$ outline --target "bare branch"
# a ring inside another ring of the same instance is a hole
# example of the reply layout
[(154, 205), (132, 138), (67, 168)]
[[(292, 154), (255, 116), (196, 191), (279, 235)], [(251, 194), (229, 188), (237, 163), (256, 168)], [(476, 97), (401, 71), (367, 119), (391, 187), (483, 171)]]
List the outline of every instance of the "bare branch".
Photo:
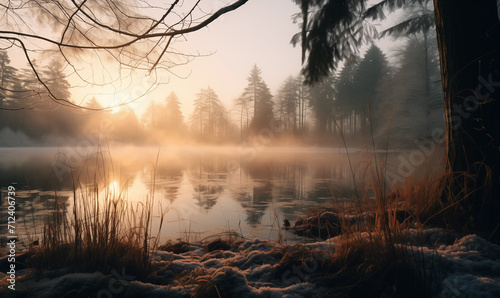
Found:
[[(82, 0), (31, 1), (27, 0), (14, 4), (1, 4), (0, 9), (3, 16), (0, 20), (0, 46), (7, 48), (15, 47), (24, 53), (24, 57), (35, 78), (47, 92), (51, 100), (65, 106), (80, 107), (68, 98), (59, 98), (51, 91), (50, 87), (39, 73), (38, 67), (33, 62), (33, 58), (47, 57), (47, 55), (58, 55), (72, 71), (72, 75), (86, 84), (94, 86), (103, 86), (116, 83), (124, 79), (131, 79), (134, 71), (146, 71), (149, 75), (156, 69), (166, 70), (171, 74), (171, 67), (189, 62), (196, 56), (170, 49), (175, 40), (209, 25), (223, 15), (244, 5), (249, 0), (239, 0), (218, 9), (212, 14), (194, 15), (202, 0), (195, 0), (183, 9), (184, 1), (176, 0), (164, 7), (150, 5), (144, 1), (128, 0), (124, 1), (104, 0), (90, 1)], [(96, 81), (93, 62), (86, 61), (86, 58), (96, 61), (103, 69), (101, 81)], [(105, 70), (111, 61), (117, 65), (116, 73)], [(167, 55), (181, 57), (178, 62)], [(129, 71), (128, 75), (124, 77), (123, 71)]]

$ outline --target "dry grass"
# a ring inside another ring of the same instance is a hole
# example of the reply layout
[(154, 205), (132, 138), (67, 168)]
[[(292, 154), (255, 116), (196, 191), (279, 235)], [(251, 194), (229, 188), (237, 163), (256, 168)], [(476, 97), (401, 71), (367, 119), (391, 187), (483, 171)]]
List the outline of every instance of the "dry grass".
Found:
[(98, 156), (95, 160), (96, 164), (95, 170), (92, 174), (93, 180), (92, 185), (84, 185), (79, 173), (74, 173), (73, 214), (66, 214), (56, 205), (56, 211), (48, 217), (43, 230), (43, 236), (40, 246), (30, 248), (29, 266), (39, 271), (54, 269), (66, 268), (74, 272), (92, 272), (99, 271), (108, 275), (112, 270), (120, 271), (126, 269), (127, 273), (140, 280), (145, 280), (154, 272), (149, 257), (150, 251), (157, 247), (156, 238), (152, 236), (152, 232), (149, 227), (152, 213), (153, 198), (149, 197), (142, 203), (135, 205), (125, 199), (125, 190), (113, 191), (105, 187), (113, 181), (113, 173), (106, 168), (102, 158)]
[[(431, 270), (426, 270), (425, 258), (421, 257), (424, 252), (407, 244), (415, 239), (409, 239), (408, 228), (417, 229), (423, 239), (423, 228), (441, 221), (447, 223), (449, 227), (457, 227), (458, 221), (450, 216), (446, 217), (444, 213), (454, 214), (457, 200), (443, 201), (443, 193), (451, 187), (450, 175), (442, 174), (440, 166), (432, 162), (436, 157), (430, 158), (426, 174), (414, 175), (403, 183), (391, 188), (386, 181), (387, 156), (381, 158), (374, 155), (364, 166), (363, 187), (357, 187), (357, 197), (353, 198), (353, 204), (347, 208), (337, 205), (329, 208), (338, 212), (339, 218), (355, 218), (359, 220), (338, 220), (340, 236), (336, 238), (335, 252), (326, 260), (320, 263), (321, 270), (312, 276), (311, 280), (330, 288), (328, 295), (338, 297), (364, 297), (368, 295), (374, 297), (428, 297), (439, 283), (441, 278), (432, 267), (437, 264), (431, 264)], [(292, 265), (303, 267), (306, 260), (311, 258), (311, 251), (303, 249), (290, 254), (288, 258), (286, 253), (280, 270), (290, 270)]]

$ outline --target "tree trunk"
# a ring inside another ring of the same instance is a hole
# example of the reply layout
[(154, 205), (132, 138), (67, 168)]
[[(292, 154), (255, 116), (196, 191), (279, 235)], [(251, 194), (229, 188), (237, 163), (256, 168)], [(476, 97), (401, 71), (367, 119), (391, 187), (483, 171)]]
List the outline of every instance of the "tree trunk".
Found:
[(463, 215), (473, 219), (474, 227), (490, 233), (496, 232), (495, 238), (500, 240), (498, 227), (500, 210), (500, 177), (499, 173), (500, 155), (500, 72), (500, 25), (498, 17), (496, 0), (434, 0), (437, 37), (440, 55), (444, 103), (446, 114), (446, 169), (453, 174), (455, 183), (452, 187), (451, 195), (457, 199), (466, 198), (463, 202), (469, 213)]

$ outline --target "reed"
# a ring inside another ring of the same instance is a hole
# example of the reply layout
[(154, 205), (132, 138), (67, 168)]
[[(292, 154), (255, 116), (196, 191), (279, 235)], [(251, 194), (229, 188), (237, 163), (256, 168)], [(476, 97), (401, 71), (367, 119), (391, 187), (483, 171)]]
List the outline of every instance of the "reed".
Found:
[[(449, 177), (454, 176), (443, 172), (441, 164), (434, 162), (440, 158), (438, 151), (432, 156), (427, 158), (427, 164), (420, 168), (426, 169), (406, 179), (403, 183), (391, 186), (387, 184), (388, 152), (382, 156), (376, 153), (373, 135), (366, 150), (367, 160), (362, 166), (355, 166), (349, 161), (356, 194), (352, 199), (352, 204), (345, 206), (335, 203), (329, 209), (337, 213), (339, 219), (332, 234), (337, 235), (328, 258), (320, 263), (318, 273), (311, 276), (311, 280), (329, 288), (328, 295), (337, 297), (364, 297), (368, 295), (374, 297), (429, 297), (442, 282), (437, 263), (428, 264), (423, 251), (415, 242), (424, 242), (424, 229), (444, 221), (450, 228), (460, 228), (458, 221), (453, 219), (457, 204), (457, 198), (449, 198), (443, 201), (443, 196), (449, 188), (456, 184)], [(278, 271), (290, 270), (289, 264), (303, 266), (311, 255), (310, 251), (302, 249), (298, 253), (294, 253), (290, 261), (281, 263)], [(416, 232), (416, 236), (409, 233), (410, 228)], [(316, 211), (318, 218), (321, 213)]]
[(56, 198), (56, 211), (49, 215), (43, 229), (43, 236), (39, 246), (30, 248), (29, 266), (40, 271), (50, 269), (68, 269), (73, 272), (92, 272), (99, 271), (105, 274), (109, 274), (114, 270), (119, 272), (125, 268), (128, 274), (140, 280), (146, 280), (154, 271), (150, 259), (150, 252), (157, 247), (157, 237), (153, 237), (150, 227), (152, 211), (154, 200), (154, 193), (147, 197), (144, 203), (134, 204), (126, 199), (126, 187), (117, 190), (108, 187), (114, 180), (112, 163), (106, 163), (105, 153), (100, 151), (92, 158), (87, 159), (86, 164), (80, 169), (73, 169), (73, 210), (72, 214), (63, 213)]

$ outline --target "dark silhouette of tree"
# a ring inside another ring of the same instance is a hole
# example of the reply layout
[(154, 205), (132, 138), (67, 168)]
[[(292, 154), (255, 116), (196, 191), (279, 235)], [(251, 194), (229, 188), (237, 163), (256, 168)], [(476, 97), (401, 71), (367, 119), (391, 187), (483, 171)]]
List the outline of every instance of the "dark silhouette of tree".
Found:
[(380, 96), (380, 105), (374, 114), (385, 115), (381, 118), (391, 119), (389, 123), (379, 125), (379, 134), (385, 138), (388, 128), (391, 138), (391, 142), (395, 142), (401, 145), (415, 145), (414, 139), (421, 140), (432, 137), (432, 130), (436, 128), (444, 128), (442, 94), (439, 79), (439, 66), (432, 57), (426, 63), (426, 59), (432, 55), (425, 55), (428, 46), (423, 39), (414, 37), (408, 40), (400, 56), (400, 66), (396, 70), (389, 83), (383, 87)]
[(312, 108), (315, 118), (316, 122), (316, 127), (321, 136), (327, 132), (332, 130), (332, 124), (334, 109), (335, 94), (335, 90), (333, 85), (334, 81), (334, 76), (328, 76), (321, 81), (310, 88), (310, 104)]
[(0, 50), (0, 129), (6, 126), (12, 126), (12, 113), (8, 113), (7, 111), (2, 111), (4, 110), (16, 109), (11, 105), (19, 99), (20, 92), (16, 92), (15, 89), (19, 90), (20, 86), (19, 79), (16, 79), (17, 75), (17, 69), (9, 65), (11, 61), (8, 55), (7, 51)]
[(252, 132), (257, 132), (264, 128), (269, 127), (270, 123), (274, 116), (273, 113), (273, 104), (271, 92), (261, 77), (261, 71), (255, 64), (247, 78), (248, 84), (244, 91), (243, 95), (247, 102), (252, 103), (253, 107), (253, 117), (250, 124)]
[(368, 126), (370, 120), (372, 126), (376, 115), (370, 111), (376, 111), (376, 105), (377, 89), (382, 78), (388, 74), (388, 63), (386, 58), (382, 51), (377, 46), (372, 45), (366, 53), (364, 57), (356, 67), (353, 77), (353, 82), (355, 87), (352, 98), (354, 111), (355, 115), (359, 116), (361, 124), (361, 131), (365, 134), (369, 131)]
[(299, 102), (299, 87), (294, 77), (290, 75), (286, 80), (281, 87), (279, 91), (281, 116), (280, 123), (288, 133), (297, 133), (298, 129), (299, 112), (298, 108), (300, 103)]
[(295, 78), (298, 89), (298, 119), (299, 133), (303, 133), (306, 132), (306, 127), (308, 110), (308, 106), (310, 99), (310, 90), (308, 86), (303, 83), (303, 77), (300, 75)]
[(15, 68), (9, 65), (11, 61), (8, 55), (7, 51), (0, 50), (0, 108), (8, 108), (8, 104), (7, 102), (12, 96), (15, 88), (17, 71)]
[(355, 65), (345, 65), (339, 73), (338, 77), (335, 81), (335, 93), (334, 112), (335, 110), (334, 118), (337, 123), (336, 124), (344, 136), (346, 132), (344, 128), (345, 119), (353, 119), (352, 121), (353, 130), (357, 130), (357, 122), (358, 114), (355, 113), (356, 107), (354, 101), (356, 90), (356, 86), (354, 79)]
[[(66, 136), (74, 136), (83, 125), (82, 117), (84, 116), (80, 109), (70, 109), (51, 100), (50, 95), (47, 91), (37, 79), (30, 75), (30, 71), (23, 69), (17, 76), (20, 81), (18, 92), (24, 97), (11, 102), (12, 107), (19, 108), (23, 108), (23, 111), (15, 111), (10, 114), (19, 129), (31, 137), (41, 140), (50, 135), (63, 137)], [(51, 89), (53, 94), (65, 97), (70, 102), (70, 93), (69, 89), (70, 85), (64, 72), (64, 68), (63, 64), (57, 61), (53, 61), (45, 67), (39, 68), (40, 76)]]
[(275, 109), (278, 114), (279, 122), (284, 128), (289, 133), (299, 134), (304, 132), (305, 128), (307, 110), (307, 106), (309, 98), (309, 91), (307, 86), (303, 85), (301, 76), (297, 77), (289, 76), (282, 85), (279, 91), (278, 102)]
[[(415, 89), (408, 95), (416, 99), (419, 97), (424, 100), (421, 104), (425, 110), (423, 117), (424, 122), (419, 126), (425, 136), (431, 136), (433, 128), (440, 127), (436, 122), (443, 112), (442, 94), (440, 82), (439, 63), (439, 53), (438, 53), (434, 19), (433, 4), (431, 0), (425, 0), (412, 3), (405, 8), (405, 16), (403, 21), (381, 32), (381, 36), (391, 35), (397, 38), (409, 38), (404, 54), (401, 60), (402, 65), (401, 70), (394, 78), (398, 79), (406, 76), (406, 86), (411, 85)], [(415, 69), (411, 72), (403, 71), (403, 69)], [(412, 74), (419, 74), (413, 77)]]
[[(473, 209), (463, 219), (472, 219), (475, 226), (495, 234), (496, 239), (500, 238), (500, 229), (496, 228), (500, 223), (500, 201), (497, 197), (500, 193), (500, 137), (498, 127), (500, 127), (500, 91), (498, 87), (500, 80), (500, 29), (497, 0), (472, 1), (468, 0), (434, 0), (434, 12), (433, 23), (430, 15), (415, 21), (417, 25), (407, 26), (414, 32), (428, 30), (430, 24), (435, 23), (440, 56), (441, 74), (446, 122), (446, 168), (456, 180), (449, 194), (456, 199), (464, 198), (461, 204), (466, 210)], [(353, 47), (360, 43), (363, 34), (345, 34), (359, 32), (362, 21), (370, 18), (376, 20), (385, 18), (386, 13), (424, 0), (384, 0), (367, 9), (363, 0), (343, 1), (328, 0), (327, 2), (302, 0), (297, 2), (301, 4), (304, 23), (302, 33), (303, 57), (308, 57), (303, 71), (307, 82), (312, 83), (328, 75), (329, 71), (336, 68), (339, 61), (348, 59), (357, 54)], [(443, 139), (438, 129), (433, 134), (435, 139)]]

